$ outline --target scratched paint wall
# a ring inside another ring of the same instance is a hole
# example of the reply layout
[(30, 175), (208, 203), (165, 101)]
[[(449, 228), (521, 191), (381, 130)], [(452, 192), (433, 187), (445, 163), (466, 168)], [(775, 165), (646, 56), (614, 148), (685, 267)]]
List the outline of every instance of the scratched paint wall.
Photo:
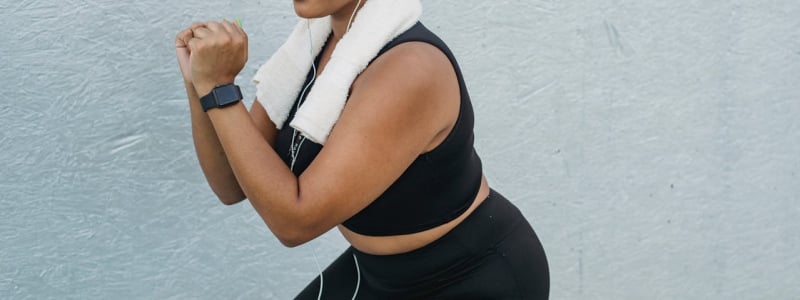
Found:
[[(477, 146), (492, 185), (517, 203), (532, 222), (545, 245), (552, 266), (552, 299), (796, 299), (800, 293), (800, 205), (800, 117), (800, 4), (796, 1), (656, 1), (610, 0), (588, 1), (485, 1), (427, 0), (424, 21), (448, 41), (460, 60), (477, 110)], [(346, 246), (337, 232), (294, 250), (281, 247), (247, 203), (228, 208), (218, 204), (204, 181), (193, 152), (187, 106), (172, 48), (173, 34), (194, 20), (241, 17), (251, 37), (251, 60), (240, 79), (250, 100), (255, 90), (246, 81), (283, 39), (295, 20), (289, 1), (113, 1), (109, 0), (21, 1), (1, 0), (0, 34), (0, 219), (0, 299), (289, 299), (317, 272), (314, 256), (325, 266)]]

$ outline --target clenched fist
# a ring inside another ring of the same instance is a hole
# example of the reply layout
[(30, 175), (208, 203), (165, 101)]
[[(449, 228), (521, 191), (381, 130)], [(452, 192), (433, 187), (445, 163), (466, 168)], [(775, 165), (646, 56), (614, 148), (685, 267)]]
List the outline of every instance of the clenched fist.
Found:
[(232, 22), (225, 21), (221, 22), (209, 22), (201, 26), (192, 26), (192, 38), (186, 42), (189, 51), (190, 79), (200, 97), (209, 93), (215, 86), (234, 82), (235, 78), (243, 68), (248, 58), (248, 38), (246, 33), (239, 27)]
[(190, 52), (188, 47), (188, 43), (193, 37), (193, 30), (205, 26), (205, 23), (193, 23), (190, 27), (183, 30), (178, 33), (175, 40), (176, 53), (180, 69), (185, 83), (192, 84), (191, 70), (190, 57)]

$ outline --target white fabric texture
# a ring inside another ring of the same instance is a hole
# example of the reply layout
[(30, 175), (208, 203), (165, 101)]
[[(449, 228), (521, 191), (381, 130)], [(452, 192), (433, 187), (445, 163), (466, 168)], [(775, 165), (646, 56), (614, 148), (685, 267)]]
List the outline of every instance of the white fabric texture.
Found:
[[(350, 28), (337, 44), (333, 53), (325, 68), (317, 78), (306, 99), (289, 125), (315, 143), (324, 144), (330, 132), (341, 114), (349, 94), (350, 87), (355, 79), (386, 44), (418, 22), (422, 12), (421, 0), (369, 0), (363, 6), (356, 16)], [(278, 129), (282, 128), (295, 101), (303, 87), (306, 77), (315, 57), (320, 53), (331, 32), (331, 22), (330, 17), (315, 19), (301, 19), (296, 26), (287, 40), (257, 72), (253, 79), (256, 86), (258, 99)]]

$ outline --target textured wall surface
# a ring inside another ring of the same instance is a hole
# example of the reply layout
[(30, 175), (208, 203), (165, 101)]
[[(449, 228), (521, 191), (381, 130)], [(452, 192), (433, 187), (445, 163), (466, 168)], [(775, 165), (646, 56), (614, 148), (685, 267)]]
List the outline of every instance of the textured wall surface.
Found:
[[(461, 61), (477, 113), (477, 144), (490, 184), (518, 204), (540, 235), (549, 256), (552, 274), (552, 299), (798, 299), (800, 292), (800, 117), (800, 3), (793, 0), (754, 1), (556, 0), (504, 1), (426, 0), (424, 21), (447, 41)], [(247, 83), (257, 68), (278, 47), (295, 21), (290, 1), (158, 1), (66, 0), (62, 1), (0, 0), (0, 182), (0, 299), (288, 299), (318, 272), (314, 256), (325, 266), (347, 245), (336, 231), (294, 250), (282, 247), (247, 203), (224, 208), (205, 183), (193, 150), (187, 104), (173, 50), (173, 35), (193, 21), (240, 17), (251, 38), (251, 59), (239, 80), (250, 100), (255, 88)]]

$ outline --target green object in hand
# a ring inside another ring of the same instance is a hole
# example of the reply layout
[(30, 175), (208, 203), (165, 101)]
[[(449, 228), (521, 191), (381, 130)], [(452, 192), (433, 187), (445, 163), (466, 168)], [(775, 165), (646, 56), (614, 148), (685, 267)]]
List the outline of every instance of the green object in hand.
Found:
[(239, 18), (235, 18), (237, 19), (235, 20), (238, 27), (242, 28), (241, 21)]

